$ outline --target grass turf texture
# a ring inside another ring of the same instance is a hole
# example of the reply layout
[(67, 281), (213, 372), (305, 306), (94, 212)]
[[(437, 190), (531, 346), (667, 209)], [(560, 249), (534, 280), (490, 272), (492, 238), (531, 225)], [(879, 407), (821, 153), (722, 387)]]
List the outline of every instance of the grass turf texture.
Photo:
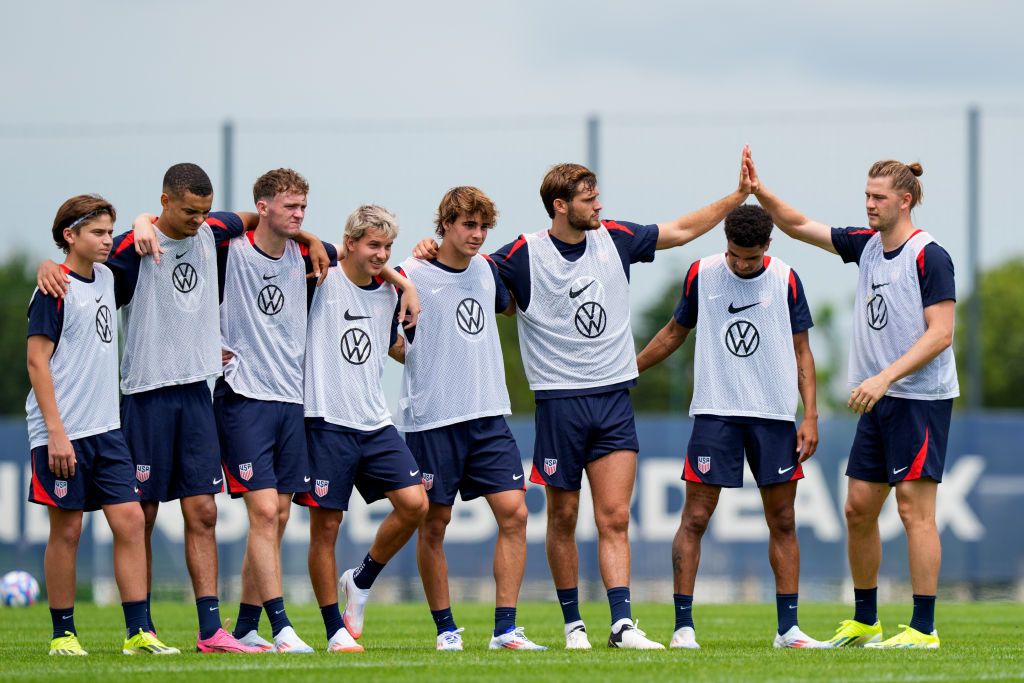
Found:
[[(201, 655), (194, 651), (196, 618), (193, 606), (176, 603), (157, 603), (153, 609), (161, 640), (184, 651), (180, 656), (124, 656), (119, 653), (124, 634), (120, 607), (76, 606), (75, 622), (88, 657), (49, 657), (50, 622), (46, 605), (0, 610), (0, 680), (93, 681), (154, 681), (166, 675), (187, 675), (191, 681), (236, 679), (250, 673), (275, 681), (336, 681), (348, 672), (361, 680), (406, 680), (499, 679), (563, 680), (578, 677), (593, 680), (850, 680), (879, 681), (1024, 680), (1024, 605), (1003, 603), (939, 604), (937, 616), (942, 645), (939, 651), (807, 650), (773, 650), (771, 646), (775, 623), (774, 605), (696, 605), (697, 632), (702, 651), (620, 651), (607, 648), (607, 605), (583, 605), (594, 651), (565, 652), (558, 604), (531, 603), (520, 605), (518, 622), (532, 639), (551, 648), (548, 652), (487, 651), (493, 619), (493, 607), (477, 604), (454, 605), (466, 646), (464, 653), (434, 651), (434, 628), (425, 604), (369, 605), (362, 643), (368, 651), (357, 654), (327, 654), (323, 625), (316, 606), (289, 606), (289, 615), (298, 633), (318, 651), (316, 655)], [(810, 636), (825, 639), (852, 610), (847, 605), (808, 604), (800, 606), (801, 626)], [(633, 610), (649, 637), (667, 644), (673, 629), (671, 605), (637, 604)], [(884, 606), (880, 613), (886, 637), (897, 633), (897, 624), (909, 622), (911, 605)], [(223, 604), (222, 614), (233, 615), (238, 606)], [(269, 638), (269, 626), (264, 615), (260, 633)]]

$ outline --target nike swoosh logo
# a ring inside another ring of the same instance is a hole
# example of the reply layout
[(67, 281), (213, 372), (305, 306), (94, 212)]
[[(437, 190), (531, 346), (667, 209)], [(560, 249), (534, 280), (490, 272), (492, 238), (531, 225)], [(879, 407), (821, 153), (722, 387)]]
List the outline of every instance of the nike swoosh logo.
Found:
[(625, 599), (624, 602), (626, 603), (630, 603), (630, 599)]
[(276, 611), (275, 610), (275, 615), (278, 615), (284, 612), (285, 611), (283, 608), (282, 610)]
[(443, 289), (444, 289), (443, 285), (442, 287), (436, 288), (432, 288), (431, 290), (431, 294), (435, 294)]
[(797, 609), (797, 606), (795, 605), (791, 605), (790, 604), (789, 609)]
[(372, 316), (351, 315), (350, 310), (346, 310), (344, 314), (344, 319), (350, 321), (358, 320), (363, 319), (368, 319)]
[(784, 474), (795, 467), (796, 466), (792, 466), (785, 468), (786, 469), (780, 468), (778, 470), (778, 474), (782, 475), (783, 474)]
[(876, 290), (880, 288), (888, 285), (890, 283), (886, 283), (876, 284), (872, 283), (871, 286), (872, 290)]
[(578, 290), (573, 290), (570, 287), (569, 297), (573, 299), (577, 297), (596, 282), (596, 280), (591, 280), (589, 283)]
[(95, 299), (95, 302), (98, 303), (102, 300), (102, 294), (101, 296)]
[(219, 607), (211, 607), (210, 606), (209, 611), (213, 612), (214, 611), (218, 611)]
[(311, 479), (309, 476), (305, 476), (304, 479), (304, 483), (307, 483), (311, 481)]
[(894, 468), (893, 471), (893, 475), (899, 474), (899, 473), (904, 471), (904, 470), (908, 469), (909, 465), (899, 469), (898, 470)]
[(218, 479), (214, 478), (216, 479), (213, 479), (212, 484), (216, 486), (217, 485), (221, 484), (223, 482), (223, 478)]
[(409, 476), (412, 477), (417, 475), (420, 471), (419, 469), (418, 469), (414, 471), (410, 471)]
[[(566, 605), (572, 604), (574, 601), (570, 600), (571, 601), (561, 602), (561, 605), (565, 606)], [(69, 617), (64, 617), (67, 618)]]
[(715, 294), (717, 295), (713, 295), (709, 296), (709, 300), (714, 300), (720, 298), (724, 296), (724, 294)]
[(263, 278), (265, 281), (268, 280), (278, 277), (279, 274), (275, 274), (273, 275), (264, 275)]
[(185, 252), (175, 254), (176, 259), (179, 259), (186, 255), (190, 250), (183, 251)]
[(744, 310), (751, 308), (760, 304), (760, 302), (755, 302), (755, 303), (738, 307), (734, 306), (731, 302), (728, 308), (729, 313), (734, 314), (738, 313)]
[(689, 606), (683, 606), (685, 607), (680, 607), (680, 611), (684, 611), (692, 608)]
[(61, 619), (65, 620), (69, 619), (73, 617), (73, 615), (65, 615), (61, 617), (63, 618)]
[(513, 478), (514, 481), (517, 481), (523, 477), (522, 473), (518, 475), (514, 475)]

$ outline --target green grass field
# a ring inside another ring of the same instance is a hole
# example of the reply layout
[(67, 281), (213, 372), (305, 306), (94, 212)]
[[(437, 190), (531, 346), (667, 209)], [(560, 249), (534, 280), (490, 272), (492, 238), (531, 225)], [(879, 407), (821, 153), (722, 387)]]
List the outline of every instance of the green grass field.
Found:
[[(552, 648), (546, 652), (487, 651), (494, 610), (486, 605), (455, 605), (455, 613), (468, 647), (463, 653), (434, 651), (434, 628), (425, 605), (369, 605), (363, 644), (368, 650), (360, 654), (271, 655), (241, 656), (195, 654), (195, 613), (191, 606), (178, 603), (157, 603), (153, 610), (162, 640), (183, 650), (177, 657), (125, 657), (119, 653), (124, 631), (119, 607), (78, 606), (75, 619), (81, 640), (91, 656), (83, 658), (47, 657), (50, 624), (46, 605), (0, 611), (0, 680), (93, 681), (151, 681), (167, 675), (187, 675), (190, 680), (236, 680), (243, 675), (258, 675), (274, 681), (339, 681), (339, 675), (357, 675), (359, 680), (402, 680), (499, 679), (563, 680), (578, 677), (596, 680), (850, 680), (877, 681), (1024, 680), (1024, 605), (1002, 603), (938, 604), (938, 625), (943, 647), (937, 651), (806, 650), (776, 651), (771, 648), (775, 617), (773, 605), (703, 605), (695, 612), (701, 651), (638, 652), (609, 650), (605, 645), (607, 606), (599, 604), (584, 605), (584, 613), (595, 649), (589, 652), (565, 652), (559, 610), (556, 604), (531, 603), (520, 605), (518, 621), (533, 639)], [(826, 638), (851, 609), (846, 605), (801, 605), (801, 627), (813, 637)], [(671, 605), (634, 605), (634, 615), (651, 638), (667, 643), (673, 627)], [(288, 612), (299, 634), (321, 652), (327, 643), (317, 608), (291, 605)], [(910, 605), (884, 606), (880, 615), (888, 636), (909, 619)], [(269, 638), (269, 628), (264, 617), (261, 632)], [(224, 614), (234, 614), (234, 605), (224, 605)]]

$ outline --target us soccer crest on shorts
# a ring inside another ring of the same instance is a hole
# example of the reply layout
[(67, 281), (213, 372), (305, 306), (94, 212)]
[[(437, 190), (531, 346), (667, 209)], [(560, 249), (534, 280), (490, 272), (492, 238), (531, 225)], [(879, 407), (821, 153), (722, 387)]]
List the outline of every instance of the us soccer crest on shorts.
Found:
[(711, 456), (697, 456), (697, 470), (703, 474), (707, 474), (711, 468)]
[(426, 491), (427, 490), (431, 490), (433, 485), (434, 479), (434, 474), (430, 473), (422, 473), (422, 483)]
[(558, 460), (556, 459), (544, 459), (544, 472), (549, 476), (554, 475), (557, 470)]
[(63, 480), (57, 480), (54, 484), (54, 493), (58, 498), (62, 498), (66, 495), (68, 490), (67, 481)]
[(316, 479), (314, 489), (316, 496), (322, 498), (327, 495), (329, 488), (329, 480)]
[(151, 466), (149, 465), (137, 465), (136, 470), (136, 479), (140, 482), (146, 482), (150, 478)]
[(253, 474), (252, 462), (247, 463), (239, 464), (239, 475), (243, 480), (248, 481), (252, 478)]

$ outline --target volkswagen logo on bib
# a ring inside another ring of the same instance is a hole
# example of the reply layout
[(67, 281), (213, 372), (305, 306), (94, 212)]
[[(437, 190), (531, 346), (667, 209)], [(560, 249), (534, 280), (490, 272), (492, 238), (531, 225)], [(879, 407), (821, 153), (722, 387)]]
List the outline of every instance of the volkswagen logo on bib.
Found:
[(738, 357), (748, 357), (756, 351), (759, 345), (759, 332), (751, 322), (744, 320), (736, 320), (726, 328), (724, 339), (727, 349), (734, 355)]
[(112, 322), (110, 309), (105, 305), (101, 305), (97, 311), (95, 319), (95, 326), (97, 334), (103, 343), (110, 343), (113, 337), (111, 324)]
[(459, 329), (469, 335), (477, 335), (484, 329), (484, 315), (482, 306), (478, 301), (472, 298), (465, 298), (458, 304), (456, 312), (456, 318)]
[(365, 331), (356, 327), (347, 330), (341, 338), (341, 352), (346, 361), (354, 365), (360, 365), (365, 363), (370, 356), (371, 348), (371, 344), (369, 336)]
[(876, 294), (867, 303), (867, 320), (869, 325), (872, 329), (879, 330), (883, 329), (887, 324), (887, 305), (883, 296)]
[(272, 316), (277, 314), (283, 309), (284, 301), (283, 293), (276, 285), (267, 285), (260, 291), (257, 301), (259, 310), (266, 315)]
[(586, 302), (577, 309), (575, 315), (575, 325), (578, 332), (586, 338), (595, 338), (600, 336), (604, 332), (607, 322), (607, 317), (605, 309), (598, 302)]
[(179, 263), (174, 269), (172, 273), (172, 283), (176, 290), (182, 293), (187, 293), (192, 291), (196, 286), (198, 282), (198, 275), (194, 267), (188, 263)]

